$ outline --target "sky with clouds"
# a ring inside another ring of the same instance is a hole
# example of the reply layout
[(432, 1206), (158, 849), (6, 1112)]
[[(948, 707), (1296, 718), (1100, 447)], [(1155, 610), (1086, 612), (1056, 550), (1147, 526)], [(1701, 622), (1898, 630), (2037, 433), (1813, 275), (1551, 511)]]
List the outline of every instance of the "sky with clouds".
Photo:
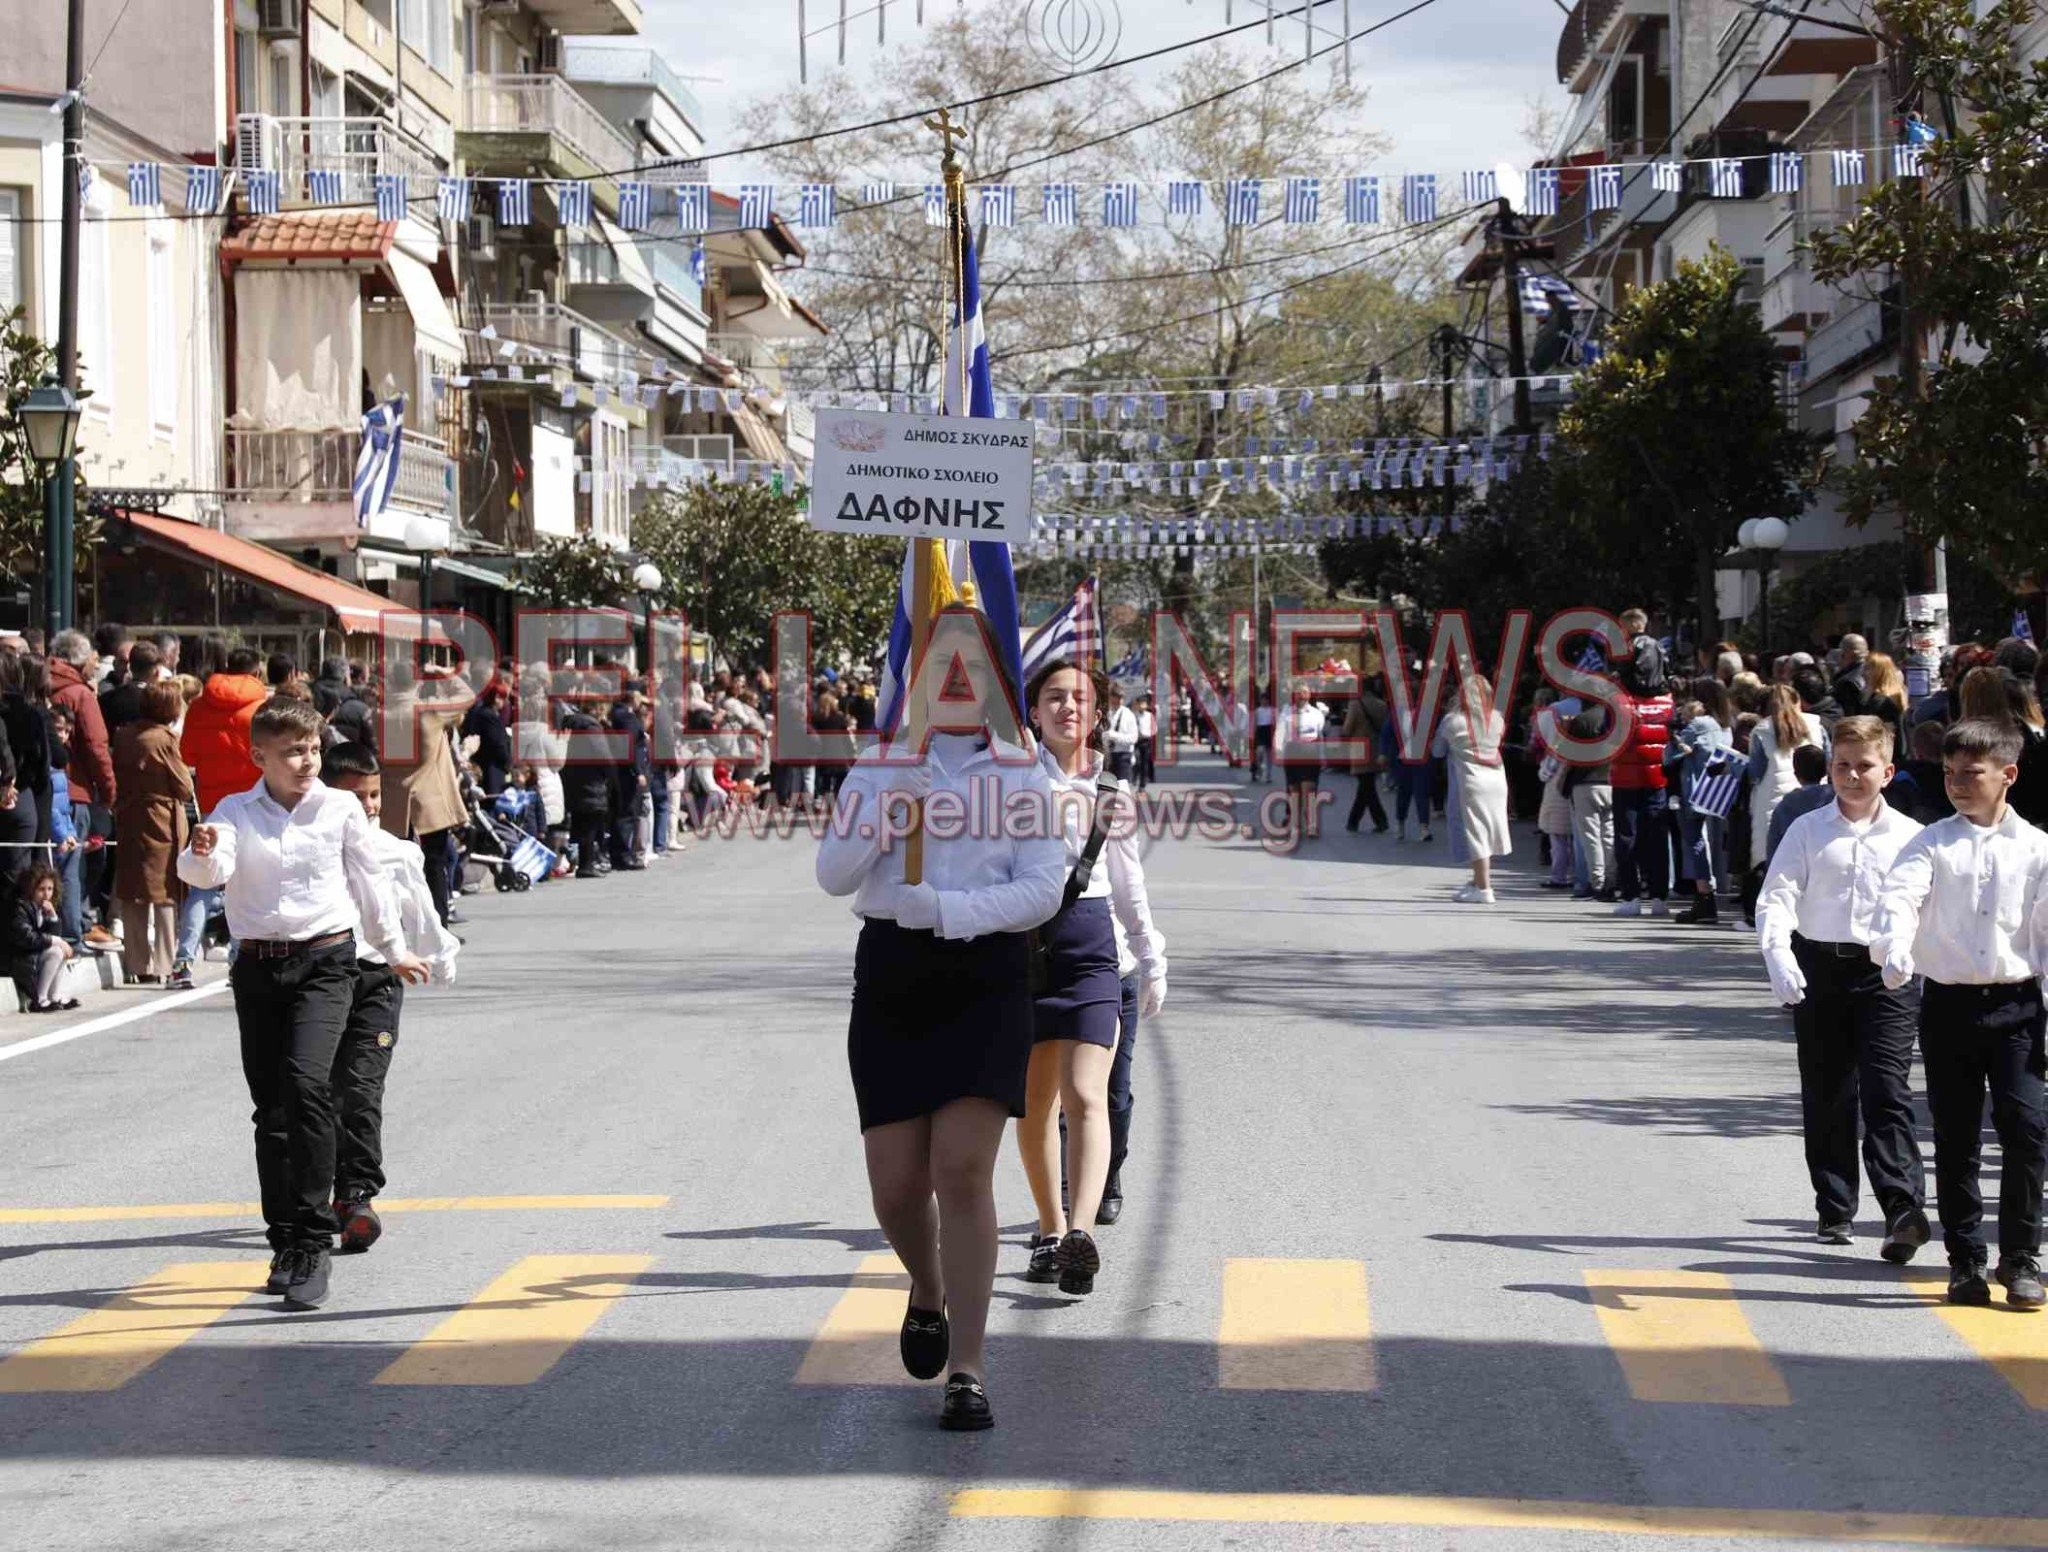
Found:
[[(1391, 137), (1388, 169), (1450, 172), (1530, 157), (1519, 132), (1531, 97), (1558, 104), (1564, 100), (1554, 74), (1555, 47), (1564, 18), (1555, 0), (1438, 0), (1354, 47), (1354, 77), (1370, 87), (1364, 124)], [(704, 107), (707, 149), (731, 146), (738, 109), (754, 97), (803, 89), (798, 85), (796, 0), (644, 0), (647, 37), (684, 77), (713, 77), (691, 82)], [(1122, 0), (1124, 55), (1142, 52), (1220, 29), (1224, 24), (1224, 0)], [(848, 66), (859, 75), (877, 55), (872, 17), (850, 32)], [(1350, 0), (1353, 32), (1402, 9), (1413, 0)], [(911, 0), (895, 0), (889, 15), (891, 46), (910, 33)], [(1301, 48), (1301, 32), (1280, 24), (1278, 46), (1283, 53)], [(1254, 0), (1235, 0), (1233, 22), (1255, 16)], [(832, 0), (809, 0), (813, 26), (827, 13)], [(820, 38), (813, 50), (814, 74), (830, 43)], [(1023, 0), (963, 0), (968, 5), (1017, 5)], [(937, 14), (956, 0), (926, 0), (929, 13)], [(728, 162), (716, 175), (726, 179), (745, 168)], [(1159, 64), (1133, 66), (1134, 73), (1165, 68), (1172, 56)], [(850, 10), (863, 10), (871, 0), (850, 0)]]

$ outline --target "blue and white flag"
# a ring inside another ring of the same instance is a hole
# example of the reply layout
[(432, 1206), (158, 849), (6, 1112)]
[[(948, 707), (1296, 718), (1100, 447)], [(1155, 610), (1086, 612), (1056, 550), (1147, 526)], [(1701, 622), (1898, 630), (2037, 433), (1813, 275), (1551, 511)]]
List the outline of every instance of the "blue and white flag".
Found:
[(1402, 183), (1402, 217), (1408, 224), (1417, 224), (1436, 220), (1438, 213), (1438, 181), (1435, 174), (1409, 174), (1404, 176)]
[(2031, 642), (2035, 639), (2028, 614), (2024, 608), (2015, 608), (2010, 634), (2013, 639)]
[(1168, 215), (1199, 216), (1203, 213), (1205, 184), (1202, 180), (1170, 180), (1167, 187)]
[(711, 225), (711, 189), (709, 183), (686, 183), (675, 186), (676, 218), (678, 227), (682, 232), (697, 233), (708, 231)]
[(223, 169), (217, 166), (192, 166), (187, 169), (186, 194), (186, 209), (188, 214), (211, 214), (218, 210), (221, 202), (223, 186)]
[(1079, 582), (1069, 600), (1035, 631), (1022, 648), (1021, 674), (1026, 684), (1048, 663), (1066, 661), (1085, 666), (1099, 666), (1107, 646), (1101, 616), (1097, 577), (1090, 575)]
[(1235, 226), (1255, 225), (1259, 221), (1262, 186), (1262, 180), (1254, 178), (1235, 178), (1226, 181), (1226, 223)]
[(1678, 194), (1683, 191), (1684, 167), (1681, 162), (1665, 160), (1650, 163), (1651, 185), (1653, 192)]
[(273, 215), (279, 212), (281, 204), (281, 178), (278, 170), (257, 168), (243, 170), (243, 175), (250, 211), (257, 215)]
[(621, 180), (618, 185), (618, 224), (623, 231), (638, 231), (646, 228), (651, 218), (652, 210), (652, 186), (647, 180)]
[(1345, 220), (1351, 225), (1379, 225), (1382, 218), (1380, 179), (1375, 175), (1350, 175), (1344, 180)]
[(128, 195), (131, 206), (156, 206), (162, 204), (161, 179), (161, 166), (153, 162), (138, 162), (130, 164), (127, 170)]
[[(1042, 220), (1049, 226), (1070, 227), (1076, 225), (1078, 218), (1078, 186), (1072, 183), (1045, 184), (1042, 193)], [(941, 219), (943, 219), (943, 198), (941, 204)]]
[(460, 222), (467, 219), (472, 201), (473, 180), (467, 177), (441, 177), (437, 184), (437, 207), (439, 218), (448, 223)]
[(799, 185), (799, 223), (807, 228), (828, 228), (834, 225), (836, 218), (836, 185), (828, 182), (810, 182)]
[(943, 184), (929, 183), (923, 187), (923, 213), (926, 226), (942, 227), (946, 222), (946, 202)]
[(523, 179), (507, 179), (498, 181), (497, 192), (498, 220), (501, 226), (524, 226), (532, 224), (531, 182)]
[(700, 241), (692, 247), (689, 260), (691, 273), (694, 283), (701, 287), (707, 283), (707, 265), (706, 250)]
[(743, 229), (766, 229), (772, 224), (776, 191), (773, 184), (751, 183), (741, 185), (739, 223)]
[(1743, 784), (1747, 768), (1747, 761), (1730, 748), (1714, 748), (1706, 751), (1704, 760), (1686, 781), (1683, 794), (1686, 806), (1697, 814), (1725, 819), (1734, 806)]
[(1014, 227), (1016, 218), (1016, 186), (1009, 184), (979, 185), (979, 219), (984, 226), (1005, 228)]
[(1291, 176), (1285, 181), (1283, 218), (1287, 224), (1316, 224), (1319, 219), (1320, 179), (1312, 176)]
[(1597, 165), (1588, 170), (1588, 204), (1592, 211), (1607, 211), (1620, 208), (1623, 189), (1623, 169), (1619, 165)]
[(1105, 227), (1128, 228), (1138, 225), (1139, 191), (1136, 182), (1121, 181), (1104, 184), (1103, 191), (1102, 223)]
[(1804, 154), (1797, 151), (1772, 152), (1769, 160), (1770, 192), (1775, 195), (1797, 194), (1803, 190), (1805, 162)]
[(893, 182), (877, 180), (863, 183), (861, 187), (861, 203), (865, 206), (887, 204), (895, 199), (895, 186)]
[(1500, 198), (1500, 192), (1497, 173), (1492, 170), (1466, 170), (1462, 175), (1461, 184), (1463, 201), (1469, 205), (1495, 202)]
[(1909, 142), (1893, 146), (1893, 175), (1895, 179), (1915, 178), (1922, 177), (1926, 152), (1926, 144)]
[(362, 419), (361, 447), (353, 481), (353, 501), (358, 528), (367, 528), (387, 507), (398, 476), (403, 435), (405, 398), (401, 395), (373, 407)]
[(1831, 152), (1831, 161), (1834, 186), (1838, 188), (1863, 184), (1866, 180), (1866, 155), (1861, 149), (1837, 149)]
[(1115, 664), (1107, 670), (1108, 676), (1112, 681), (1125, 681), (1133, 679), (1142, 679), (1146, 676), (1148, 652), (1146, 645), (1141, 642)]
[(1524, 207), (1526, 213), (1537, 216), (1556, 216), (1559, 210), (1560, 198), (1560, 171), (1555, 167), (1531, 168), (1525, 176)]
[(376, 213), (380, 222), (401, 222), (406, 219), (409, 205), (409, 178), (403, 173), (378, 173), (373, 176), (373, 184)]
[(553, 186), (556, 199), (559, 222), (566, 229), (574, 230), (589, 227), (592, 217), (592, 191), (589, 183), (578, 181), (556, 182)]
[(1725, 199), (1743, 197), (1743, 164), (1739, 158), (1713, 158), (1708, 163), (1709, 197)]
[(332, 168), (313, 168), (306, 173), (308, 198), (314, 205), (329, 206), (341, 204), (345, 197), (344, 179), (341, 170)]

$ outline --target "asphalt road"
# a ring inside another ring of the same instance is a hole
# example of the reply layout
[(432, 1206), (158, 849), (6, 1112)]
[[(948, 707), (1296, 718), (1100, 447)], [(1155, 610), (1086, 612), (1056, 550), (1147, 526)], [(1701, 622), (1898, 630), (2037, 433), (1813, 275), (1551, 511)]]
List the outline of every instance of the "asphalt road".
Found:
[(1505, 870), (1497, 909), (1454, 906), (1444, 851), (1340, 832), (1291, 857), (1243, 841), (1158, 841), (1148, 870), (1173, 966), (1168, 1011), (1142, 1031), (1129, 1211), (1103, 1238), (1105, 1273), (1083, 1302), (1021, 1282), (1029, 1193), (1007, 1150), (997, 1180), (1008, 1236), (992, 1325), (993, 1434), (949, 1437), (933, 1427), (937, 1396), (890, 1369), (901, 1298), (869, 1211), (842, 1045), (855, 922), (811, 883), (809, 841), (705, 843), (643, 874), (473, 900), (460, 986), (412, 997), (389, 1088), (387, 1236), (369, 1256), (338, 1261), (330, 1306), (291, 1316), (264, 1298), (246, 1115), (230, 1009), (220, 993), (9, 1057), (42, 1021), (0, 1022), (0, 1545), (42, 1549), (239, 1548), (337, 1540), (361, 1552), (401, 1549), (1756, 1546), (1853, 1543), (2048, 1546), (2048, 1316), (1946, 1311), (1929, 1297), (1937, 1254), (1902, 1276), (1877, 1261), (1873, 1209), (1853, 1250), (1812, 1244), (1790, 1039), (1742, 934), (1599, 916), (1536, 890), (1529, 854)]

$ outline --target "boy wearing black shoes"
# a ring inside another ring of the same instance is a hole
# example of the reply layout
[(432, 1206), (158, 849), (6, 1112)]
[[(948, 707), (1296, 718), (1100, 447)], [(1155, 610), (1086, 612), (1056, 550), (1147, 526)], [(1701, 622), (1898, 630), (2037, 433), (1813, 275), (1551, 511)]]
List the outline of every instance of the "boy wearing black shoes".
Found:
[[(384, 1185), (381, 1134), (383, 1092), (398, 1036), (403, 1005), (403, 982), (378, 950), (366, 944), (360, 947), (353, 1001), (334, 1064), (332, 1083), (337, 1115), (333, 1208), (339, 1225), (338, 1253), (364, 1253), (381, 1236), (381, 1223), (372, 1203)], [(320, 779), (335, 790), (352, 794), (364, 808), (382, 864), (375, 885), (384, 892), (399, 920), (406, 947), (443, 983), (453, 982), (459, 942), (441, 923), (425, 878), (422, 848), (381, 829), (381, 768), (374, 751), (364, 743), (342, 743), (325, 752)], [(349, 891), (365, 921), (377, 913), (367, 885), (351, 873)]]
[[(266, 1291), (284, 1295), (287, 1308), (315, 1308), (327, 1298), (334, 1218), (335, 1114), (330, 1079), (357, 985), (355, 935), (359, 925), (403, 980), (425, 980), (428, 967), (407, 952), (396, 913), (375, 885), (380, 869), (369, 822), (357, 800), (318, 781), (322, 720), (311, 704), (279, 695), (256, 709), (251, 726), (251, 754), (261, 778), (245, 792), (229, 794), (198, 827), (178, 861), (179, 877), (196, 888), (223, 888), (227, 920), (237, 951), (230, 977), (237, 1013), (244, 1073), (254, 1105), (255, 1145), (263, 1214), (274, 1255)], [(371, 916), (363, 921), (349, 891), (350, 880), (370, 885)]]
[(1937, 1202), (1950, 1261), (1949, 1302), (1980, 1305), (1990, 1302), (1979, 1173), (1984, 1096), (1987, 1088), (2002, 1155), (1997, 1276), (2013, 1309), (2036, 1310), (2045, 1302), (2039, 1267), (2044, 1171), (2048, 1171), (2048, 1108), (2044, 1108), (2044, 1019), (2040, 975), (2048, 948), (2048, 835), (2021, 819), (2006, 801), (2017, 774), (2023, 738), (2018, 726), (1972, 718), (1950, 728), (1943, 740), (1944, 787), (1957, 813), (1925, 828), (1901, 849), (1885, 884), (1870, 952), (1888, 988), (1901, 988), (1916, 973), (1924, 976), (1919, 1029), (1934, 1135)]

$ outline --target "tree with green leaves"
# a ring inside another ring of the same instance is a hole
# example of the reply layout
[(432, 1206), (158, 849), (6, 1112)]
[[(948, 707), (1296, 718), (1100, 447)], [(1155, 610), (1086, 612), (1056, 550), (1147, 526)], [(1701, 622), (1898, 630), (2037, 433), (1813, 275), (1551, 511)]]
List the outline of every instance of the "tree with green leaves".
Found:
[(585, 534), (570, 537), (546, 536), (532, 553), (521, 558), (512, 575), (536, 606), (551, 609), (606, 607), (620, 604), (632, 594), (630, 558), (593, 536)]
[(1877, 380), (1854, 432), (1859, 461), (1841, 475), (1847, 514), (1858, 522), (1884, 507), (1900, 512), (1910, 538), (1944, 540), (2015, 575), (2038, 572), (2048, 540), (2048, 181), (2041, 176), (2041, 147), (2048, 138), (2048, 60), (2022, 58), (2018, 40), (2039, 15), (2033, 0), (1876, 0), (1873, 12), (1908, 73), (1906, 100), (1924, 99), (1941, 133), (1926, 149), (1923, 177), (1880, 183), (1847, 223), (1812, 239), (1813, 274), (1842, 288), (1895, 284), (1907, 332), (1904, 370)]
[[(18, 586), (42, 574), (45, 521), (42, 475), (30, 453), (19, 406), (27, 394), (55, 372), (55, 355), (50, 346), (28, 331), (25, 311), (18, 308), (0, 320), (0, 574)], [(100, 536), (101, 522), (88, 511), (83, 474), (77, 479), (74, 575), (91, 576), (91, 553)]]

